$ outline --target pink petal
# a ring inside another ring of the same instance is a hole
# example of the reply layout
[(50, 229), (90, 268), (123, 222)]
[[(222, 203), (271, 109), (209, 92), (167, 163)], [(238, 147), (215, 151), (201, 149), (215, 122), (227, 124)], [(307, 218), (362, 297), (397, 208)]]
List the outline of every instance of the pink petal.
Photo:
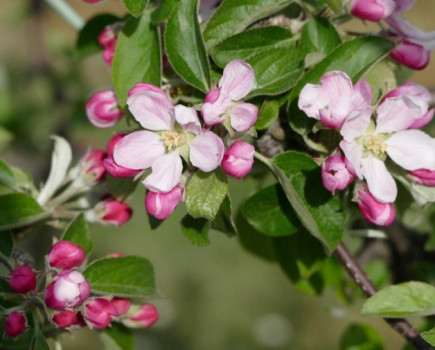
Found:
[(192, 165), (200, 169), (205, 172), (209, 172), (212, 171), (218, 167), (222, 160), (224, 152), (224, 146), (222, 140), (217, 135), (210, 131), (205, 131), (197, 136), (189, 143), (190, 155), (190, 160)]
[(396, 6), (394, 13), (400, 13), (404, 12), (408, 10), (413, 6), (416, 1), (417, 0), (395, 0)]
[(351, 14), (359, 18), (366, 20), (377, 22), (389, 16), (393, 13), (396, 8), (395, 1), (391, 0), (354, 0), (351, 7)]
[(253, 70), (251, 66), (247, 63), (241, 60), (233, 60), (227, 64), (223, 71), (223, 75), (219, 83), (219, 86), (222, 94), (230, 96), (233, 101), (238, 101), (243, 98), (253, 89), (255, 82), (255, 75)]
[(146, 196), (145, 202), (145, 206), (148, 213), (156, 218), (160, 220), (164, 220), (170, 216), (175, 209), (179, 203), (182, 197), (183, 193), (183, 188), (179, 186), (175, 186), (172, 190), (166, 193), (162, 193), (149, 191)]
[(329, 101), (323, 93), (321, 85), (306, 84), (302, 90), (299, 96), (298, 105), (299, 109), (300, 109), (308, 116), (315, 119), (320, 120), (320, 110), (326, 107)]
[(417, 129), (421, 128), (425, 126), (430, 122), (431, 122), (434, 116), (435, 109), (431, 109), (421, 117), (414, 121), (409, 128), (412, 129)]
[(415, 26), (409, 22), (405, 19), (399, 16), (392, 16), (387, 19), (387, 21), (390, 25), (395, 33), (401, 36), (408, 41), (423, 46), (426, 50), (431, 50), (435, 49), (435, 31), (428, 32), (422, 31), (419, 27)]
[(332, 71), (323, 75), (321, 79), (322, 84), (322, 88), (324, 92), (328, 97), (330, 101), (334, 101), (337, 98), (344, 98), (342, 97), (350, 98), (353, 92), (353, 86), (351, 80), (346, 73), (339, 71)]
[(113, 155), (115, 162), (121, 166), (129, 169), (140, 170), (148, 168), (160, 157), (162, 157), (165, 151), (165, 147), (159, 135), (149, 131), (136, 131), (124, 137), (116, 144)]
[[(228, 107), (232, 104), (230, 97), (221, 93), (218, 98), (212, 103), (207, 102), (202, 105), (201, 114), (206, 125), (211, 126), (219, 124), (227, 118), (226, 111)], [(217, 96), (213, 96), (214, 99)]]
[(133, 88), (129, 90), (128, 97), (130, 97), (138, 93), (145, 92), (154, 92), (161, 95), (162, 97), (167, 98), (168, 98), (167, 94), (161, 89), (158, 87), (152, 84), (144, 83), (138, 83), (133, 86)]
[(406, 170), (413, 170), (422, 169), (435, 170), (435, 140), (420, 130), (405, 130), (396, 133), (386, 141), (387, 147), (387, 152), (391, 159)]
[(422, 115), (422, 111), (419, 105), (411, 98), (405, 95), (400, 95), (402, 96), (387, 99), (382, 103), (379, 106), (377, 110), (377, 117), (376, 124), (377, 122), (376, 133), (389, 133), (407, 129)]
[(173, 189), (181, 180), (182, 168), (182, 162), (178, 150), (164, 155), (158, 158), (152, 165), (152, 171), (150, 175), (146, 177), (143, 183), (150, 191), (157, 192), (161, 192), (166, 193)]
[(357, 82), (358, 83), (354, 86), (352, 99), (353, 105), (353, 107), (358, 110), (364, 110), (370, 107), (372, 99), (372, 93), (371, 88), (369, 84), (366, 80), (361, 80)]
[(363, 176), (367, 182), (368, 188), (371, 193), (375, 198), (377, 200), (382, 203), (393, 203), (397, 195), (397, 187), (394, 180), (392, 176), (388, 171), (386, 167), (384, 162), (375, 157), (370, 153), (366, 158), (362, 158), (361, 162), (362, 166)]
[(247, 103), (243, 103), (241, 104), (236, 104), (232, 106), (229, 110), (230, 120), (231, 125), (235, 130), (240, 132), (244, 132), (248, 130), (256, 123), (258, 116), (258, 109), (255, 105)]
[(163, 96), (159, 93), (151, 91), (147, 92), (143, 92), (137, 93), (129, 97), (127, 101), (130, 111), (138, 122), (146, 129), (155, 131), (162, 130), (169, 130), (173, 129), (174, 121), (174, 109), (171, 102), (167, 96)]
[(425, 48), (419, 44), (412, 43), (406, 40), (405, 40), (390, 52), (390, 56), (395, 60), (404, 65), (412, 69), (418, 70), (422, 70), (429, 64), (430, 58), (430, 51)]
[(192, 108), (181, 105), (174, 106), (175, 112), (175, 118), (178, 123), (183, 127), (183, 129), (191, 132), (197, 135), (201, 132), (201, 126), (196, 110)]
[(415, 98), (424, 102), (429, 103), (431, 99), (431, 95), (429, 91), (423, 86), (413, 82), (407, 82), (390, 91), (384, 98), (384, 99), (392, 97), (396, 97), (402, 95), (406, 95), (411, 96)]
[(341, 127), (340, 132), (345, 140), (350, 142), (357, 138), (365, 133), (370, 124), (372, 111), (372, 107), (368, 107), (364, 110), (360, 111), (356, 111), (350, 114), (346, 119)]

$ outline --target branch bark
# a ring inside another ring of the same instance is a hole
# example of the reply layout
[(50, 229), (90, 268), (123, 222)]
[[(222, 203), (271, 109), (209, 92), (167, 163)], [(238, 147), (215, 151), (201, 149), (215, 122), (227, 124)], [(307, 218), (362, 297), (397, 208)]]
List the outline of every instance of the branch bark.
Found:
[[(362, 269), (359, 264), (349, 251), (342, 241), (334, 252), (335, 256), (344, 267), (348, 274), (367, 297), (371, 297), (377, 292), (377, 288), (375, 286)], [(384, 318), (384, 320), (412, 345), (418, 350), (434, 350), (435, 348), (424, 340), (416, 329), (404, 319)]]

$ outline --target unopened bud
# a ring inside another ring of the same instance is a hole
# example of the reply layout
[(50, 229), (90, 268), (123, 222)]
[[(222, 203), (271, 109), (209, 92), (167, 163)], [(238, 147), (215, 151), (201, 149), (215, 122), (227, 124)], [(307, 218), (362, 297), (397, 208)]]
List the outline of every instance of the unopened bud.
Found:
[(145, 202), (145, 206), (148, 213), (154, 217), (160, 220), (164, 220), (170, 216), (177, 206), (181, 199), (183, 194), (183, 188), (179, 186), (175, 186), (172, 190), (166, 193), (162, 193), (149, 191), (146, 196)]
[(23, 313), (18, 311), (14, 311), (7, 315), (4, 325), (4, 329), (5, 335), (14, 338), (25, 332), (26, 328), (26, 319)]
[(86, 113), (88, 118), (91, 123), (97, 127), (102, 128), (107, 128), (115, 125), (124, 115), (123, 110), (118, 107), (118, 101), (114, 91), (112, 90), (103, 90), (93, 94), (86, 104)]
[(159, 317), (158, 311), (154, 305), (150, 304), (145, 304), (140, 307), (140, 309), (127, 319), (124, 319), (122, 322), (129, 327), (136, 328), (147, 328), (151, 326), (156, 323)]
[(338, 155), (334, 155), (327, 158), (325, 162), (322, 164), (321, 169), (322, 182), (325, 188), (333, 194), (335, 194), (335, 190), (342, 190), (346, 188), (354, 179), (354, 174), (350, 171), (347, 163), (345, 157)]
[(111, 299), (111, 302), (116, 312), (114, 315), (114, 316), (119, 317), (124, 315), (129, 311), (131, 304), (130, 300), (128, 299), (116, 297)]
[(251, 144), (241, 141), (235, 141), (225, 152), (221, 164), (223, 169), (227, 174), (236, 178), (241, 179), (251, 171), (254, 162), (254, 158), (255, 148)]
[(36, 278), (35, 274), (31, 268), (27, 264), (23, 264), (11, 272), (8, 278), (11, 289), (18, 293), (24, 294), (32, 290), (36, 289)]
[(83, 248), (69, 241), (59, 241), (52, 247), (48, 255), (48, 260), (51, 267), (63, 269), (70, 269), (73, 267), (78, 266), (84, 261), (85, 257), (85, 253)]
[(84, 316), (87, 321), (95, 328), (99, 329), (103, 329), (109, 326), (112, 320), (112, 316), (116, 315), (117, 311), (113, 305), (109, 300), (102, 298), (95, 298), (86, 303), (85, 308), (85, 312)]
[(415, 182), (428, 186), (435, 186), (435, 171), (433, 171), (426, 169), (417, 169), (419, 170), (409, 171), (408, 172), (412, 177)]
[(64, 311), (59, 311), (54, 314), (51, 320), (55, 323), (58, 328), (70, 328), (75, 326), (80, 327), (84, 326), (85, 324), (82, 315), (78, 312), (76, 312), (72, 310), (62, 310)]
[(361, 212), (366, 219), (371, 223), (377, 225), (384, 226), (388, 226), (392, 224), (395, 218), (395, 211), (393, 205), (390, 203), (384, 203), (378, 202), (368, 190), (369, 189), (362, 189), (358, 191), (358, 206)]

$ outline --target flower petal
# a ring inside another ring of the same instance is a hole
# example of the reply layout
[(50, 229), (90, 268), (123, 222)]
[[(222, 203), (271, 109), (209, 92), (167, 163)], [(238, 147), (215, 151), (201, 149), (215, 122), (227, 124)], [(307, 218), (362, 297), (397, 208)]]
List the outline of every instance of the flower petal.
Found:
[(219, 82), (219, 86), (222, 94), (230, 96), (233, 101), (238, 101), (244, 97), (253, 89), (255, 82), (255, 75), (253, 70), (251, 66), (247, 63), (241, 60), (233, 60), (228, 63), (224, 69), (222, 77)]
[(393, 13), (396, 8), (395, 1), (391, 0), (353, 0), (351, 8), (351, 14), (362, 19), (377, 22), (389, 16)]
[(230, 107), (228, 113), (230, 116), (230, 121), (231, 125), (236, 131), (243, 132), (247, 131), (251, 127), (256, 123), (258, 116), (258, 109), (255, 105), (247, 103), (240, 104), (236, 104)]
[(315, 119), (320, 120), (320, 110), (327, 106), (329, 101), (323, 93), (322, 90), (322, 86), (318, 85), (308, 84), (304, 86), (299, 96), (298, 106), (307, 116)]
[(358, 110), (364, 110), (371, 106), (372, 97), (372, 93), (371, 88), (368, 82), (367, 81), (362, 79), (363, 80), (358, 81), (356, 85), (354, 86), (353, 93), (352, 97), (353, 107), (354, 108)]
[(413, 122), (409, 128), (412, 129), (417, 129), (421, 128), (425, 126), (430, 122), (431, 122), (434, 116), (435, 109), (432, 109), (430, 110), (418, 119)]
[[(225, 115), (226, 110), (232, 103), (230, 97), (223, 94), (220, 94), (214, 102), (205, 102), (202, 107), (201, 112), (204, 121), (207, 126), (211, 126), (219, 124), (227, 118), (227, 115)], [(216, 93), (217, 89), (215, 89), (213, 93), (214, 94), (213, 99), (216, 98)]]
[(121, 166), (129, 169), (140, 170), (148, 168), (154, 163), (154, 161), (163, 155), (165, 151), (165, 146), (158, 135), (149, 131), (136, 131), (122, 138), (115, 146), (113, 156), (116, 163)]
[(421, 70), (425, 68), (429, 64), (431, 52), (427, 49), (425, 49), (422, 45), (410, 42), (411, 41), (404, 40), (390, 52), (390, 56), (395, 60), (404, 65), (410, 68), (417, 70)]
[(189, 143), (190, 155), (190, 160), (193, 166), (197, 167), (203, 171), (208, 172), (212, 171), (219, 166), (222, 160), (224, 152), (224, 146), (222, 140), (217, 135), (210, 131), (205, 131), (197, 136)]
[(339, 145), (345, 155), (346, 158), (349, 163), (353, 169), (353, 170), (359, 179), (363, 178), (362, 166), (361, 162), (362, 156), (362, 147), (354, 142), (348, 142), (344, 140), (342, 140)]
[(128, 97), (130, 97), (138, 93), (145, 92), (154, 92), (159, 94), (163, 97), (168, 98), (166, 93), (163, 90), (156, 86), (152, 84), (146, 83), (138, 83), (133, 86), (133, 87), (128, 93)]
[(360, 136), (365, 133), (370, 124), (372, 111), (372, 107), (369, 106), (364, 110), (354, 112), (349, 115), (344, 122), (340, 130), (340, 132), (345, 140), (350, 142), (354, 140), (355, 138)]
[(382, 203), (392, 203), (396, 199), (397, 193), (397, 187), (395, 182), (392, 176), (388, 171), (386, 167), (384, 162), (375, 157), (370, 153), (366, 158), (362, 158), (361, 162), (362, 166), (363, 175), (367, 182), (368, 188), (371, 193), (375, 198), (377, 200)]
[(435, 50), (435, 31), (427, 32), (412, 24), (405, 19), (401, 17), (396, 15), (388, 18), (387, 21), (390, 25), (395, 33), (403, 37), (407, 40), (413, 43), (418, 44), (422, 46), (428, 50)]
[(182, 169), (182, 162), (178, 150), (164, 155), (157, 159), (152, 165), (152, 170), (151, 175), (147, 176), (143, 183), (150, 191), (166, 193), (172, 190), (179, 183), (181, 179)]
[(146, 129), (155, 131), (162, 130), (169, 130), (173, 129), (174, 121), (174, 108), (168, 97), (153, 91), (146, 92), (142, 92), (134, 94), (127, 99), (127, 103), (130, 111), (138, 122)]
[(435, 140), (420, 130), (406, 130), (395, 133), (392, 137), (386, 141), (387, 147), (387, 152), (391, 159), (406, 170), (413, 170), (422, 169), (435, 170)]
[(192, 108), (181, 105), (177, 105), (174, 107), (175, 111), (175, 118), (178, 123), (183, 127), (183, 129), (191, 132), (197, 135), (201, 132), (201, 125), (196, 111)]

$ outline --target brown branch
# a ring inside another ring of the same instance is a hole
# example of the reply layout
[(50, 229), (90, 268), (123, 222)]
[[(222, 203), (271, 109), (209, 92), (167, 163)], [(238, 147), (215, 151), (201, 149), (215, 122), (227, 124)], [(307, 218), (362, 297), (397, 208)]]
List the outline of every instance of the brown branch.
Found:
[[(367, 297), (371, 297), (377, 292), (377, 288), (375, 286), (362, 269), (358, 263), (348, 250), (346, 246), (342, 243), (340, 243), (334, 252), (335, 256), (344, 267), (348, 274)], [(433, 350), (435, 348), (428, 343), (422, 338), (417, 330), (412, 327), (405, 319), (385, 318), (384, 320), (412, 345), (413, 345), (415, 349), (422, 350)]]

